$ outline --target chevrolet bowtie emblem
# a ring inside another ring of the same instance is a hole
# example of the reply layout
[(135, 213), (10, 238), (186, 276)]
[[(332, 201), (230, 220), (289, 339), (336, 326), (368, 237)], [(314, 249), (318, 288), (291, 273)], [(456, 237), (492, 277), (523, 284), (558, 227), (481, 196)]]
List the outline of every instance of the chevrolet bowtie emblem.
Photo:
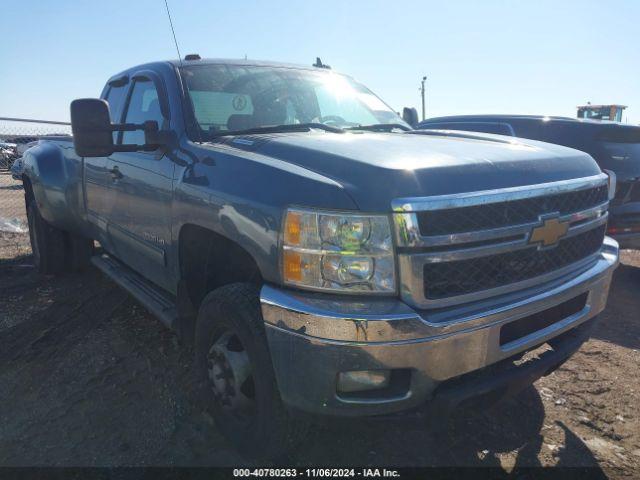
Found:
[(557, 244), (560, 238), (566, 235), (569, 225), (567, 222), (562, 222), (557, 218), (549, 218), (543, 221), (543, 224), (532, 229), (529, 241), (530, 244), (538, 243), (542, 246), (547, 247)]

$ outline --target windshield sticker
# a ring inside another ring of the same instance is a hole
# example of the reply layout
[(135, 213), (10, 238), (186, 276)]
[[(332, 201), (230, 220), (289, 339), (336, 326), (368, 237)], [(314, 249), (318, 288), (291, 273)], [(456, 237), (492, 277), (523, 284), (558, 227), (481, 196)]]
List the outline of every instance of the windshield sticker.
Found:
[(245, 109), (247, 105), (247, 101), (245, 96), (241, 95), (236, 95), (233, 100), (232, 103), (233, 108), (237, 111), (241, 111)]

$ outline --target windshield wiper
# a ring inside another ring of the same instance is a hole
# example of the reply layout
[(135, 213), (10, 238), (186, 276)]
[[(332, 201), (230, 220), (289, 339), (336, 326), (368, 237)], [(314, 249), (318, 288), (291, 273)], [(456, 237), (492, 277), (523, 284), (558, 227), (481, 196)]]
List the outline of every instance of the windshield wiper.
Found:
[(341, 128), (320, 123), (312, 123), (288, 124), (263, 126), (246, 129), (230, 131), (225, 131), (213, 133), (210, 137), (215, 138), (226, 136), (230, 136), (250, 134), (281, 133), (279, 132), (306, 132), (312, 129), (318, 129), (334, 133), (343, 133), (346, 131)]
[(354, 130), (377, 131), (391, 131), (394, 129), (399, 129), (405, 131), (409, 131), (413, 129), (405, 125), (397, 123), (381, 123), (379, 124), (363, 125), (352, 127), (347, 128), (347, 130)]

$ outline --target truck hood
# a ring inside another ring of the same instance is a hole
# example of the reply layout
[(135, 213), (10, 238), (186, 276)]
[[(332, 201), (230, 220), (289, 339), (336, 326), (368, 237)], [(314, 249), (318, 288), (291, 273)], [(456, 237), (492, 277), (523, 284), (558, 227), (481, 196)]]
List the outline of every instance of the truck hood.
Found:
[(496, 135), (454, 132), (378, 133), (363, 132), (340, 134), (318, 131), (306, 133), (293, 133), (236, 137), (225, 142), (228, 146), (257, 153), (302, 167), (334, 180), (342, 186), (362, 210), (384, 212), (390, 210), (393, 198), (440, 195), (536, 184), (596, 175), (600, 173), (600, 168), (588, 154), (570, 148), (539, 142)]

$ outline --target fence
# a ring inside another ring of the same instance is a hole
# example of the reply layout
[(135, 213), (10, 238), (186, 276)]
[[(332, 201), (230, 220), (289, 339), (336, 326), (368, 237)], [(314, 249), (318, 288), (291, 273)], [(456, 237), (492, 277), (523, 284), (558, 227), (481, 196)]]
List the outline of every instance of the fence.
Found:
[(20, 179), (22, 166), (22, 155), (29, 148), (48, 136), (71, 135), (71, 129), (69, 123), (61, 122), (4, 117), (0, 117), (0, 258), (7, 256), (2, 252), (12, 246), (24, 245), (28, 232), (22, 182)]

